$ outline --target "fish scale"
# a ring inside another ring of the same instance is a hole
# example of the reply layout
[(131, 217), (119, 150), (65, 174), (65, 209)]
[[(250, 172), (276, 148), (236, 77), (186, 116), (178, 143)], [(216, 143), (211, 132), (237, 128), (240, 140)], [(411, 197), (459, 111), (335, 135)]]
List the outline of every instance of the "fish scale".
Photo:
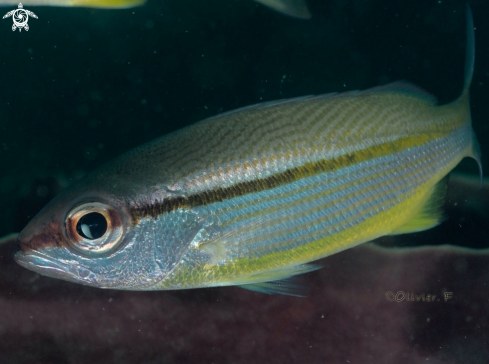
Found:
[[(348, 221), (357, 218), (359, 223), (372, 208), (377, 208), (380, 204), (371, 202), (381, 198), (385, 198), (389, 195), (399, 197), (408, 194), (409, 190), (414, 190), (428, 178), (432, 176), (432, 171), (461, 151), (454, 148), (454, 150), (443, 158), (435, 153), (433, 155), (439, 163), (433, 166), (428, 165), (431, 160), (419, 158), (414, 162), (402, 166), (402, 177), (392, 178), (387, 175), (394, 176), (393, 171), (401, 169), (392, 157), (389, 166), (385, 160), (381, 162), (384, 168), (377, 178), (372, 177), (360, 179), (356, 178), (348, 186), (336, 188), (337, 192), (323, 184), (318, 183), (316, 189), (310, 188), (301, 193), (296, 192), (295, 197), (290, 193), (285, 195), (280, 191), (272, 191), (264, 193), (260, 196), (247, 196), (247, 200), (256, 201), (252, 211), (243, 208), (241, 201), (232, 199), (222, 203), (223, 207), (216, 205), (215, 209), (226, 214), (219, 217), (222, 228), (234, 229), (234, 225), (244, 222), (249, 235), (249, 229), (254, 229), (254, 225), (246, 220), (254, 218), (255, 214), (270, 216), (267, 220), (265, 229), (270, 231), (274, 224), (272, 210), (278, 213), (276, 223), (283, 223), (280, 215), (293, 216), (286, 220), (289, 225), (286, 230), (282, 227), (277, 228), (280, 232), (280, 250), (285, 250), (287, 240), (283, 235), (292, 230), (301, 232), (300, 227), (293, 223), (295, 219), (299, 224), (304, 222), (304, 218), (316, 213), (315, 223), (323, 223), (326, 235), (328, 226), (334, 227), (334, 219), (330, 216), (346, 214), (357, 206), (364, 208), (358, 209), (354, 215), (349, 216)], [(254, 241), (255, 246), (252, 250), (256, 252), (256, 246), (265, 247), (271, 250), (275, 249), (273, 244), (264, 240), (263, 232), (257, 231), (255, 235), (246, 239)], [(329, 181), (328, 177), (320, 175), (313, 177), (314, 181), (308, 180), (300, 180), (300, 184), (310, 186), (322, 179)], [(273, 194), (275, 197), (273, 206), (267, 208), (266, 194)], [(233, 223), (231, 225), (227, 216), (234, 215), (234, 211), (243, 213), (239, 219), (233, 216)], [(247, 242), (235, 235), (236, 240), (242, 245)], [(455, 140), (450, 139), (443, 144), (455, 144)], [(412, 149), (410, 153), (414, 156), (420, 152)], [(346, 173), (357, 176), (357, 172), (354, 170)], [(344, 180), (349, 180), (347, 176), (343, 175), (338, 177)], [(340, 195), (343, 191), (348, 191), (348, 195)], [(368, 191), (375, 191), (376, 195), (370, 195)], [(309, 220), (306, 224), (310, 225), (314, 223)], [(379, 170), (370, 166), (370, 170)], [(428, 146), (428, 150), (436, 148)], [(287, 199), (293, 197), (293, 202)], [(414, 175), (409, 176), (408, 171)]]
[[(226, 125), (219, 124), (208, 130), (208, 135), (213, 136), (217, 130), (221, 130), (219, 139), (213, 144), (208, 138), (196, 143), (195, 139), (189, 140), (181, 139), (179, 135), (174, 135), (175, 141), (166, 140), (169, 150), (175, 150), (174, 146), (178, 145), (187, 151), (184, 158), (180, 158), (177, 154), (169, 154), (166, 160), (169, 169), (178, 169), (174, 174), (174, 178), (180, 180), (180, 184), (191, 184), (196, 193), (199, 189), (199, 184), (206, 180), (204, 189), (208, 188), (207, 181), (214, 178), (213, 173), (221, 174), (214, 179), (214, 184), (224, 183), (233, 184), (233, 177), (243, 180), (242, 174), (233, 174), (232, 167), (238, 166), (242, 167), (246, 162), (256, 169), (249, 172), (251, 180), (259, 173), (270, 175), (295, 166), (302, 163), (309, 156), (299, 153), (299, 158), (289, 159), (282, 164), (280, 169), (270, 165), (270, 160), (256, 164), (250, 162), (255, 160), (260, 161), (273, 156), (277, 154), (276, 148), (285, 149), (290, 145), (316, 145), (330, 154), (346, 152), (352, 152), (356, 149), (350, 145), (356, 141), (352, 138), (333, 148), (328, 148), (330, 135), (334, 129), (329, 126), (328, 122), (333, 119), (334, 125), (352, 119), (354, 115), (348, 112), (354, 109), (355, 101), (354, 97), (346, 107), (343, 116), (331, 118), (327, 114), (323, 119), (298, 121), (294, 118), (293, 110), (289, 113), (288, 124), (281, 120), (280, 128), (285, 131), (278, 137), (268, 129), (276, 126), (259, 113), (248, 117), (254, 121), (255, 128), (252, 133), (243, 133), (241, 128), (235, 128), (235, 124), (241, 124), (242, 115), (232, 119), (225, 119)], [(416, 123), (415, 117), (403, 117), (403, 112), (390, 112), (385, 125), (377, 120), (373, 123), (367, 123), (374, 118), (374, 113), (364, 114), (355, 127), (360, 127), (358, 135), (363, 135), (365, 128), (369, 128), (374, 132), (382, 128), (382, 132), (371, 135), (364, 135), (364, 139), (357, 140), (361, 147), (367, 145), (365, 138), (376, 139), (370, 143), (376, 143), (383, 134), (392, 139), (403, 137), (395, 125), (407, 125)], [(310, 128), (318, 127), (313, 136), (309, 135), (303, 125), (308, 122), (313, 124)], [(203, 162), (208, 169), (203, 176), (200, 166)], [(280, 158), (290, 153), (290, 148), (281, 152)], [(425, 107), (432, 107), (424, 104), (423, 100), (413, 100)], [(158, 150), (159, 155), (166, 155), (166, 150)], [(326, 158), (329, 154), (323, 154), (317, 158)], [(400, 102), (411, 101), (408, 96), (407, 100), (396, 100)], [(194, 149), (187, 150), (189, 145), (194, 145)], [(224, 136), (222, 129), (229, 131)], [(337, 101), (326, 100), (326, 104)], [(347, 133), (343, 129), (336, 133)], [(216, 164), (215, 159), (219, 159), (220, 165)], [(418, 123), (426, 129), (425, 123)], [(430, 131), (421, 129), (418, 133)], [(205, 160), (198, 155), (205, 154)], [(326, 110), (329, 105), (321, 105)], [(227, 172), (226, 165), (231, 167)], [(316, 141), (317, 134), (320, 139)], [(391, 103), (390, 98), (386, 103)], [(310, 108), (315, 106), (305, 105)], [(218, 119), (208, 121), (220, 121)]]

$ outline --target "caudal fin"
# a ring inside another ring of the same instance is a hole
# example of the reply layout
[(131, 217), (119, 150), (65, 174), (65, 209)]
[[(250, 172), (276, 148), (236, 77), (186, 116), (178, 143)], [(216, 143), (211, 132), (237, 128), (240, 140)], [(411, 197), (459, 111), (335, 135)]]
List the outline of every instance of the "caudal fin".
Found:
[(474, 69), (475, 57), (475, 45), (474, 26), (472, 12), (470, 7), (468, 3), (466, 5), (466, 52), (465, 65), (464, 86), (461, 97), (468, 96), (470, 87), (472, 81)]
[[(472, 12), (467, 2), (466, 7), (466, 52), (465, 63), (464, 86), (458, 101), (464, 103), (469, 107), (469, 91), (473, 76), (475, 59), (475, 43), (474, 26)], [(480, 147), (474, 132), (473, 134), (472, 143), (472, 150), (470, 156), (475, 159), (478, 164), (480, 177), (480, 182), (482, 185), (483, 173), (480, 154)]]

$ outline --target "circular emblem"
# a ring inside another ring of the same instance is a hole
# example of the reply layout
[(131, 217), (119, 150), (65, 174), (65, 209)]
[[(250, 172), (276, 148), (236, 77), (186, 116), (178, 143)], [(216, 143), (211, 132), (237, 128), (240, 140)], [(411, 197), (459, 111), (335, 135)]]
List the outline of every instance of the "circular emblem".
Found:
[(18, 8), (9, 12), (3, 16), (3, 19), (10, 17), (13, 19), (13, 24), (12, 29), (14, 32), (17, 28), (20, 32), (24, 28), (27, 32), (29, 29), (28, 20), (30, 16), (37, 19), (37, 15), (31, 11), (24, 9), (22, 3), (19, 3)]
[(20, 8), (16, 10), (15, 11), (12, 17), (13, 17), (13, 21), (15, 25), (19, 28), (22, 28), (27, 25), (28, 19), (28, 14), (25, 9)]

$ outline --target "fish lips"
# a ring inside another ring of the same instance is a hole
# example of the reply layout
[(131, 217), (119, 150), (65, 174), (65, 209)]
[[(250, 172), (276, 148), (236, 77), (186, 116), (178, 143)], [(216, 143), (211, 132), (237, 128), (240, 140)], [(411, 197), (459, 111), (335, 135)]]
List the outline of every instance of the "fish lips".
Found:
[[(25, 268), (46, 276), (72, 282), (93, 286), (99, 286), (99, 283), (94, 273), (87, 269), (80, 266), (78, 262), (72, 260), (58, 259), (52, 257), (53, 254), (56, 254), (56, 251), (49, 251), (52, 249), (60, 249), (58, 248), (45, 248), (45, 249), (22, 251), (22, 250), (15, 253), (14, 258), (18, 264)], [(42, 251), (46, 249), (46, 253)]]

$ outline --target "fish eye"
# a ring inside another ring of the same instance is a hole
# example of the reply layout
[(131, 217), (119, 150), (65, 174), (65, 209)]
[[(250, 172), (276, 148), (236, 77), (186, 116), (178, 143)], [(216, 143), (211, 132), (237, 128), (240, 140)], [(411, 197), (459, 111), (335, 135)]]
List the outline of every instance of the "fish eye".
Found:
[(90, 212), (79, 219), (76, 226), (76, 230), (79, 235), (86, 239), (93, 240), (99, 239), (106, 233), (108, 224), (106, 218), (103, 214), (96, 212)]
[(123, 231), (121, 218), (116, 209), (109, 205), (97, 202), (81, 204), (71, 210), (68, 214), (65, 222), (66, 232), (70, 245), (78, 251), (86, 254), (93, 255), (104, 254), (113, 250), (121, 240)]

